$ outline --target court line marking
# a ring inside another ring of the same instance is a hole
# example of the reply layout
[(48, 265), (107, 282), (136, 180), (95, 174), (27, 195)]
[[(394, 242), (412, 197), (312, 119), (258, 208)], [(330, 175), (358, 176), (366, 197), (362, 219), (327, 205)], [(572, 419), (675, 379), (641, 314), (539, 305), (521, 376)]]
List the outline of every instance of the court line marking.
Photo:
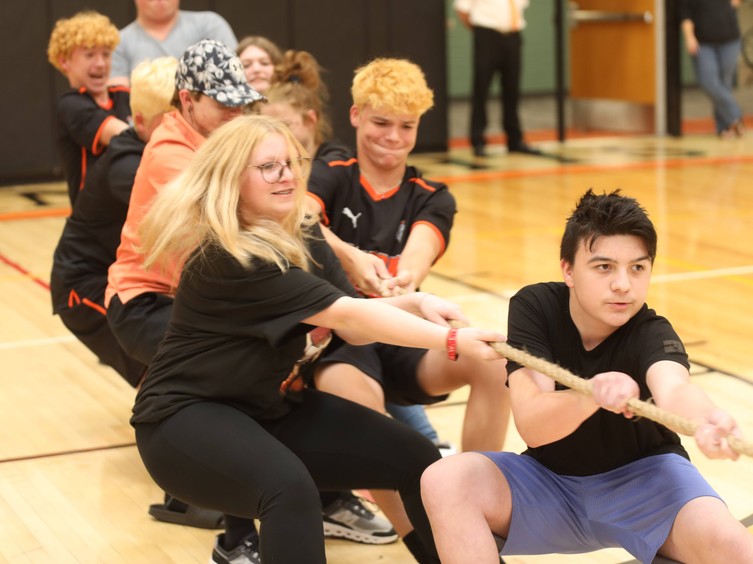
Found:
[(32, 339), (20, 341), (0, 342), (0, 350), (12, 350), (26, 348), (45, 346), (53, 344), (57, 344), (73, 342), (78, 342), (78, 339), (72, 335), (67, 335), (63, 336), (37, 339)]
[(0, 262), (5, 264), (19, 273), (45, 289), (49, 291), (50, 287), (47, 282), (35, 276), (28, 270), (18, 263), (10, 259), (1, 253), (0, 254)]
[(742, 156), (720, 156), (696, 158), (680, 158), (664, 160), (639, 161), (627, 163), (568, 165), (531, 169), (524, 169), (491, 171), (462, 174), (438, 175), (431, 174), (426, 176), (433, 180), (450, 184), (461, 182), (467, 182), (471, 183), (499, 179), (549, 176), (612, 171), (675, 168), (705, 166), (753, 162), (753, 155), (744, 155)]
[(43, 209), (25, 210), (12, 212), (8, 212), (0, 214), (0, 221), (8, 221), (57, 217), (68, 217), (71, 212), (71, 207), (66, 207), (64, 208), (53, 208)]
[(136, 442), (128, 442), (109, 445), (86, 447), (78, 449), (51, 452), (15, 457), (0, 459), (0, 464), (19, 462), (72, 455), (89, 453), (93, 453), (126, 448), (131, 448), (136, 446)]
[(753, 265), (747, 266), (733, 267), (701, 271), (686, 272), (657, 275), (653, 275), (651, 279), (652, 283), (660, 283), (695, 280), (740, 275), (748, 275), (753, 274)]
[[(637, 170), (655, 168), (669, 168), (690, 167), (753, 162), (753, 155), (746, 155), (730, 156), (725, 156), (661, 159), (626, 163), (567, 165), (529, 169), (500, 170), (461, 174), (439, 175), (427, 175), (433, 180), (447, 183), (468, 182), (480, 182), (497, 179), (548, 176), (568, 174), (579, 174), (591, 172), (623, 170)], [(37, 210), (24, 210), (4, 213), (0, 213), (0, 222), (5, 221), (54, 217), (67, 217), (71, 211), (70, 207)]]

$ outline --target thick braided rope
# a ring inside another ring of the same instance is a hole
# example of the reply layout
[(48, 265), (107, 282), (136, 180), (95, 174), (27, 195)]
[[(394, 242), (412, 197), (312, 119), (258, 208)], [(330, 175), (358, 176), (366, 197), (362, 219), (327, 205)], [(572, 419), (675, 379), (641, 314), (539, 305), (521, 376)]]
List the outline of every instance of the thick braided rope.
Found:
[[(592, 396), (592, 387), (590, 382), (575, 375), (562, 367), (513, 347), (504, 342), (492, 342), (488, 344), (497, 352), (505, 357), (528, 367), (550, 378), (563, 385), (589, 396)], [(698, 424), (654, 405), (638, 399), (630, 399), (627, 404), (629, 408), (634, 414), (664, 425), (685, 435), (693, 436), (698, 428)], [(753, 457), (753, 444), (728, 434), (727, 440), (732, 450), (738, 453)], [(464, 325), (452, 321), (451, 325), (458, 328)]]

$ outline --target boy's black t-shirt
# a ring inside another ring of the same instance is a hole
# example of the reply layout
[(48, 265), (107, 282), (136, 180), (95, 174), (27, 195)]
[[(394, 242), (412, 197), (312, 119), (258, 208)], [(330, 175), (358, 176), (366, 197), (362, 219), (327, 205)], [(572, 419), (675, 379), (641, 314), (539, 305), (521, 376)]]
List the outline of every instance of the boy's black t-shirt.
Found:
[(55, 314), (68, 308), (68, 290), (84, 284), (89, 288), (101, 285), (102, 295), (107, 284), (108, 268), (115, 260), (121, 232), (127, 213), (134, 179), (145, 145), (132, 127), (112, 138), (108, 149), (87, 174), (84, 190), (79, 193), (54, 253), (52, 278), (55, 282), (53, 309)]
[(314, 160), (308, 187), (309, 194), (316, 198), (322, 207), (322, 221), (342, 240), (364, 251), (373, 253), (382, 258), (392, 274), (396, 275), (399, 259), (411, 230), (416, 223), (428, 224), (435, 231), (442, 244), (441, 256), (448, 244), (456, 210), (455, 200), (445, 184), (424, 179), (415, 167), (407, 167), (401, 184), (391, 191), (383, 194), (377, 194), (362, 176), (355, 156), (344, 161), (341, 155)]
[[(614, 371), (625, 372), (639, 383), (641, 400), (648, 401), (651, 394), (646, 383), (646, 372), (656, 361), (671, 360), (689, 368), (687, 355), (680, 339), (668, 321), (644, 305), (634, 317), (591, 351), (586, 351), (569, 311), (569, 288), (563, 283), (552, 282), (530, 285), (521, 290), (511, 299), (508, 320), (508, 344), (554, 363), (586, 379), (603, 372)], [(660, 424), (641, 418), (629, 418), (600, 409), (569, 436), (550, 444), (525, 450), (524, 454), (531, 456), (558, 474), (580, 476), (594, 475), (614, 469), (641, 458), (662, 453), (676, 453), (688, 458), (677, 434)], [(508, 375), (520, 368), (520, 364), (510, 360), (507, 365)], [(556, 389), (565, 389), (557, 383)]]
[(128, 123), (130, 116), (130, 90), (125, 86), (112, 86), (108, 88), (109, 101), (104, 107), (98, 104), (85, 89), (71, 89), (61, 95), (58, 101), (57, 110), (58, 133), (57, 142), (60, 158), (67, 184), (70, 201), (73, 206), (79, 191), (83, 188), (86, 175), (103, 151), (99, 144), (102, 127), (108, 118), (113, 116)]

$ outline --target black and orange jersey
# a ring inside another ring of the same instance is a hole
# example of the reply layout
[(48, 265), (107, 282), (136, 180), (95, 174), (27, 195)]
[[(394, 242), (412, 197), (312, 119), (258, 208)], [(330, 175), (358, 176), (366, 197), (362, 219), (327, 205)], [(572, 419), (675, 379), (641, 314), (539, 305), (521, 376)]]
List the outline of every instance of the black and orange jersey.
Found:
[(130, 93), (126, 86), (108, 87), (109, 100), (105, 106), (98, 104), (85, 89), (71, 89), (63, 94), (58, 101), (57, 110), (58, 135), (57, 144), (61, 163), (68, 187), (70, 201), (73, 206), (79, 191), (83, 188), (86, 175), (104, 150), (100, 143), (100, 137), (105, 123), (110, 119), (115, 118), (129, 122), (130, 114)]
[(389, 191), (379, 195), (361, 174), (356, 157), (346, 158), (315, 159), (309, 181), (308, 194), (320, 203), (322, 210), (322, 220), (340, 239), (361, 249), (382, 257), (392, 275), (397, 274), (397, 265), (411, 229), (418, 224), (425, 224), (432, 228), (441, 242), (441, 256), (449, 243), (449, 238), (456, 210), (455, 200), (445, 184), (425, 179), (415, 167), (407, 167), (401, 184)]
[(53, 258), (53, 278), (56, 282), (53, 291), (53, 308), (56, 313), (64, 310), (68, 305), (70, 291), (85, 285), (91, 290), (92, 286), (96, 287), (96, 296), (103, 296), (107, 283), (108, 268), (115, 260), (122, 227), (126, 218), (135, 175), (139, 165), (145, 145), (132, 127), (113, 137), (107, 150), (87, 175), (84, 188), (80, 193), (66, 222)]

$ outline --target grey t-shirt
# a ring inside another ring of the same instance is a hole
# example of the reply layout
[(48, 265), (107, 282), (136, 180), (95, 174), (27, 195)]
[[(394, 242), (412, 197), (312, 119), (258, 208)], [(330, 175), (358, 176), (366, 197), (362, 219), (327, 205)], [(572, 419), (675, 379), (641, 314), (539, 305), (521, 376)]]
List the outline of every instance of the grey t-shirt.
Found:
[(111, 73), (111, 77), (129, 77), (133, 69), (142, 61), (167, 56), (180, 58), (188, 47), (203, 39), (211, 39), (218, 40), (234, 50), (237, 45), (236, 36), (227, 21), (217, 13), (209, 11), (186, 11), (180, 10), (176, 24), (164, 41), (159, 41), (148, 34), (138, 22), (134, 21), (120, 31), (120, 42), (113, 53)]

